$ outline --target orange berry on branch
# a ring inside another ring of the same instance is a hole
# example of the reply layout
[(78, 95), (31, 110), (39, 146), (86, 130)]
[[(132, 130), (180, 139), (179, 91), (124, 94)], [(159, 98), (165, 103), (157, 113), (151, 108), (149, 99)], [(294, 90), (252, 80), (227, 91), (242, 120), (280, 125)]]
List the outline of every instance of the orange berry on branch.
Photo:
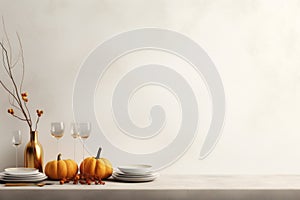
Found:
[(41, 117), (43, 113), (43, 111), (41, 110), (36, 110), (36, 112), (39, 118), (40, 117)]
[(21, 94), (22, 97), (27, 97), (28, 95), (28, 93), (26, 92), (22, 93)]
[(28, 102), (28, 100), (27, 96), (22, 96), (23, 101)]
[(8, 113), (14, 115), (14, 111), (11, 107), (9, 110), (8, 108)]

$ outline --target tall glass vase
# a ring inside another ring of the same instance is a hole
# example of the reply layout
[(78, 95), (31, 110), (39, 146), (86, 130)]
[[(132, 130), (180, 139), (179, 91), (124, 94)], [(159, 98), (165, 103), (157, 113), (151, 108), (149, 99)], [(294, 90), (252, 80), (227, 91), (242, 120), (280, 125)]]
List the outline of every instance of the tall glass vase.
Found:
[(30, 134), (30, 140), (26, 146), (24, 152), (24, 163), (25, 167), (31, 168), (35, 168), (39, 170), (41, 172), (43, 172), (43, 159), (44, 155), (42, 146), (41, 145), (38, 140), (38, 132), (36, 131), (32, 131)]

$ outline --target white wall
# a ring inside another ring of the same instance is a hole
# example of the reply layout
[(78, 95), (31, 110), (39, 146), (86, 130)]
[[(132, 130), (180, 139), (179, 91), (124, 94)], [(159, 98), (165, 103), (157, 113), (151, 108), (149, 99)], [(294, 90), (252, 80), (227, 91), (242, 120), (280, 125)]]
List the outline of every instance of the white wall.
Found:
[[(50, 136), (49, 129), (51, 121), (64, 121), (67, 125), (73, 120), (72, 101), (73, 84), (82, 62), (95, 47), (113, 35), (136, 28), (151, 27), (165, 28), (179, 32), (187, 36), (202, 46), (214, 62), (223, 80), (227, 101), (226, 120), (222, 136), (212, 154), (204, 160), (198, 160), (199, 153), (207, 126), (206, 121), (200, 128), (198, 136), (187, 152), (177, 162), (165, 169), (163, 173), (231, 174), (291, 174), (300, 173), (299, 129), (300, 97), (300, 1), (274, 1), (270, 0), (254, 1), (200, 1), (196, 0), (178, 1), (117, 0), (105, 1), (89, 0), (85, 1), (63, 0), (46, 0), (36, 1), (0, 0), (0, 14), (4, 17), (9, 35), (15, 40), (14, 32), (18, 31), (21, 36), (25, 53), (26, 75), (24, 88), (29, 92), (32, 109), (41, 108), (46, 111), (40, 123), (39, 138), (45, 150), (45, 162), (54, 159), (56, 152), (56, 141)], [(24, 132), (24, 141), (28, 140), (27, 126), (8, 116), (6, 111), (9, 106), (5, 93), (1, 89), (0, 135), (1, 133), (0, 169), (14, 165), (14, 149), (11, 144), (11, 130), (20, 129)], [(61, 142), (64, 156), (72, 158), (73, 153), (73, 145), (68, 126), (67, 131)], [(80, 160), (80, 144), (77, 143), (77, 160)], [(22, 158), (23, 143), (19, 152)]]

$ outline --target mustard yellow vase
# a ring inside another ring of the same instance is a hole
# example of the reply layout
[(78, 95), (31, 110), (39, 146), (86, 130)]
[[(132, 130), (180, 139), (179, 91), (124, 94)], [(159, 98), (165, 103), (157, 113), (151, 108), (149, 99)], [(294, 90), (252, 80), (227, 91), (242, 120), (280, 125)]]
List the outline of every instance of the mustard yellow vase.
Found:
[(24, 166), (28, 168), (35, 168), (39, 170), (41, 172), (43, 172), (43, 160), (44, 154), (42, 146), (39, 142), (38, 139), (38, 132), (36, 131), (32, 131), (30, 134), (30, 140), (26, 146), (24, 152)]

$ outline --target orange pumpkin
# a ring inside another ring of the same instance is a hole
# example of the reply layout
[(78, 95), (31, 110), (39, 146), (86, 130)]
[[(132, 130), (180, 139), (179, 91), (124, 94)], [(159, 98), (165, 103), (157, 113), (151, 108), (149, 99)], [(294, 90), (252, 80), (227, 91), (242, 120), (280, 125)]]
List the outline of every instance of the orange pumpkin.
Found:
[(74, 178), (77, 174), (78, 170), (78, 166), (76, 162), (75, 161), (70, 159), (66, 160), (62, 160), (61, 158), (61, 154), (59, 154), (56, 160), (48, 162), (45, 167), (45, 173), (48, 177), (50, 179), (56, 180), (60, 180), (65, 178), (69, 179)]
[(89, 157), (84, 159), (82, 163), (81, 161), (80, 167), (80, 171), (83, 176), (92, 177), (103, 179), (105, 179), (111, 176), (113, 172), (113, 168), (111, 163), (110, 162), (110, 161), (104, 158), (100, 158), (100, 154), (102, 149), (101, 146), (99, 149), (96, 157)]

